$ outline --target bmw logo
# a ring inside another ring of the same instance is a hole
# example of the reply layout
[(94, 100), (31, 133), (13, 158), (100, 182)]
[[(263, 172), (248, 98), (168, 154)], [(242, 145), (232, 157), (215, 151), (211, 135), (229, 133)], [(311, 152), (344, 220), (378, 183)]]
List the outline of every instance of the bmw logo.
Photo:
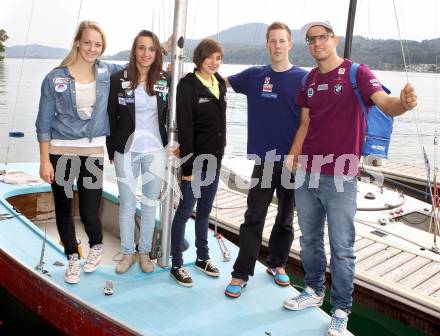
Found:
[(343, 85), (340, 83), (336, 84), (334, 86), (334, 93), (339, 94), (341, 93), (343, 89)]

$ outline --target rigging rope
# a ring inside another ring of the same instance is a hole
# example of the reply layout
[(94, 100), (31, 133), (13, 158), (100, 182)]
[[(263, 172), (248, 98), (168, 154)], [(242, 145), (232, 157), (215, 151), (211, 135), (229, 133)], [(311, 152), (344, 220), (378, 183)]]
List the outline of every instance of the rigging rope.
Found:
[[(15, 121), (16, 109), (17, 111), (18, 98), (20, 95), (20, 90), (22, 79), (23, 70), (24, 64), (24, 60), (27, 54), (29, 38), (30, 34), (30, 28), (32, 24), (33, 15), (35, 6), (35, 0), (33, 0), (32, 3), (30, 15), (29, 20), (29, 24), (27, 28), (25, 43), (25, 46), (23, 56), (21, 60), (20, 70), (19, 71), (17, 93), (15, 98), (14, 107), (12, 111), (12, 120), (10, 124), (10, 128), (14, 127)], [(11, 136), (9, 136), (8, 139), (8, 144), (6, 153), (5, 164), (6, 166), (8, 163), (9, 156), (11, 141)]]
[[(404, 49), (402, 36), (399, 21), (398, 15), (396, 7), (395, 0), (393, 0), (393, 5), (396, 23), (399, 37), (404, 66), (405, 74), (407, 82), (409, 82), (409, 76), (407, 63)], [(412, 114), (413, 116), (414, 123), (416, 127), (417, 137), (422, 152), (425, 152), (424, 145), (422, 139), (418, 120), (416, 115), (416, 111), (418, 111), (418, 107), (414, 109)], [(430, 177), (428, 174), (428, 181)], [(426, 165), (426, 160), (425, 162), (425, 167)]]
[[(434, 244), (434, 248), (439, 249), (436, 245), (437, 235), (436, 230), (439, 224), (439, 217), (440, 215), (437, 203), (437, 159), (436, 151), (438, 147), (437, 132), (437, 128), (435, 128), (434, 135), (434, 159), (433, 176), (435, 185), (434, 186), (435, 190), (433, 194), (433, 187), (431, 183), (431, 168), (428, 156), (425, 147), (423, 143), (418, 121), (417, 119), (416, 112), (418, 109), (417, 107), (413, 112), (413, 119), (416, 127), (417, 133), (417, 138), (423, 154), (428, 186), (431, 199), (431, 203), (433, 208), (434, 216), (432, 217), (433, 225)], [(397, 27), (400, 41), (401, 49), (404, 65), (407, 82), (409, 82), (408, 66), (405, 55), (403, 43), (399, 21), (396, 7), (395, 0), (393, 0), (393, 5)], [(408, 48), (407, 46), (408, 57), (409, 61), (410, 61)]]

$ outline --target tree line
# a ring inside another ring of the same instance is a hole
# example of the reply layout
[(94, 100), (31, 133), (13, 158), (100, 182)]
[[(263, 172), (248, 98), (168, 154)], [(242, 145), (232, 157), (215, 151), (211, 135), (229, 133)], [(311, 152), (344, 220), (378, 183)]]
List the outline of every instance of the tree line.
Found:
[(5, 47), (3, 43), (9, 38), (9, 37), (4, 29), (0, 29), (0, 61), (4, 59)]

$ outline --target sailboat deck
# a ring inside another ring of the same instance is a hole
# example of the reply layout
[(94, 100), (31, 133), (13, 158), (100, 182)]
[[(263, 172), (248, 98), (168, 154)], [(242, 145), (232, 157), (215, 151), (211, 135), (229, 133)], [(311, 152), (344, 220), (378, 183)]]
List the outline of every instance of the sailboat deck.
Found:
[[(416, 303), (423, 303), (423, 305), (432, 309), (430, 313), (440, 319), (440, 258), (434, 257), (430, 258), (416, 250), (390, 242), (374, 234), (358, 230), (355, 240), (356, 266), (356, 281), (367, 281), (372, 285), (388, 291), (395, 296), (400, 296)], [(238, 234), (240, 226), (243, 220), (246, 207), (247, 195), (227, 188), (223, 187), (218, 190), (216, 201), (214, 203), (215, 208), (210, 215), (212, 223), (218, 222), (218, 226), (230, 232)], [(263, 233), (263, 245), (267, 246), (272, 228), (274, 224), (277, 208), (276, 204), (270, 204)], [(300, 260), (300, 238), (301, 234), (296, 215), (294, 221), (295, 238), (290, 251), (290, 257)], [(325, 229), (324, 243), (328, 262), (330, 258), (330, 250), (328, 234)]]
[[(19, 216), (6, 220), (0, 221), (0, 254), (6, 258), (0, 258), (0, 265), (11, 258), (28, 274), (37, 278), (38, 282), (48, 284), (57, 291), (58, 295), (64, 295), (75, 302), (75, 309), (88, 310), (99, 313), (102, 319), (107, 318), (122, 326), (132, 334), (155, 335), (238, 335), (242, 336), (267, 335), (324, 335), (328, 327), (330, 317), (317, 307), (295, 312), (282, 308), (282, 301), (297, 294), (295, 288), (276, 286), (272, 277), (267, 274), (263, 265), (258, 262), (251, 284), (244, 289), (244, 294), (238, 299), (229, 299), (224, 294), (225, 287), (230, 280), (232, 261), (224, 262), (216, 240), (212, 232), (208, 236), (211, 258), (221, 271), (220, 277), (216, 278), (209, 277), (196, 269), (194, 263), (196, 257), (194, 246), (194, 220), (188, 221), (186, 232), (190, 247), (184, 254), (185, 265), (193, 278), (194, 285), (191, 289), (177, 285), (169, 274), (169, 269), (156, 268), (155, 272), (148, 274), (141, 272), (138, 265), (134, 265), (126, 274), (120, 275), (115, 273), (114, 253), (111, 249), (111, 244), (105, 245), (104, 252), (107, 257), (96, 271), (90, 274), (82, 273), (80, 283), (75, 285), (66, 284), (63, 279), (65, 267), (57, 266), (59, 262), (66, 263), (65, 256), (54, 231), (48, 230), (48, 241), (45, 248), (45, 269), (49, 272), (50, 276), (35, 271), (34, 267), (39, 261), (44, 234), (43, 230), (23, 216)], [(48, 185), (26, 187), (0, 183), (0, 213), (14, 213), (7, 199), (16, 195), (51, 192)], [(104, 193), (106, 198), (113, 202), (117, 200), (117, 187), (112, 184), (106, 184)], [(9, 164), (7, 168), (20, 169), (35, 175), (39, 165)], [(103, 290), (107, 280), (112, 280), (114, 285), (114, 294), (109, 296), (104, 295)], [(53, 308), (41, 302), (38, 309), (41, 315)], [(226, 240), (227, 246), (233, 256), (237, 256), (238, 248)], [(71, 329), (63, 332), (75, 333)], [(87, 245), (84, 238), (83, 249)], [(0, 170), (7, 167), (0, 165)]]

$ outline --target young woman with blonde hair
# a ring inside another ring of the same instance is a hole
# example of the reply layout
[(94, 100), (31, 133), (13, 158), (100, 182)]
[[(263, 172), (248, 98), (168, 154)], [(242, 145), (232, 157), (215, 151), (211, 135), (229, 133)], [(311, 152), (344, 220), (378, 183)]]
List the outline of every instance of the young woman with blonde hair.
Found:
[(40, 148), (40, 175), (43, 180), (51, 184), (54, 198), (57, 228), (68, 259), (68, 264), (64, 278), (67, 283), (77, 283), (80, 279), (81, 267), (72, 212), (73, 184), (77, 181), (80, 216), (89, 240), (90, 250), (82, 268), (86, 272), (94, 272), (98, 266), (103, 253), (102, 230), (98, 215), (102, 191), (103, 154), (106, 137), (110, 132), (107, 111), (107, 104), (111, 73), (118, 70), (121, 66), (102, 62), (98, 59), (106, 49), (106, 39), (102, 28), (95, 22), (83, 20), (78, 27), (71, 50), (59, 66), (49, 72), (42, 83), (40, 102), (36, 125), (37, 136)]

